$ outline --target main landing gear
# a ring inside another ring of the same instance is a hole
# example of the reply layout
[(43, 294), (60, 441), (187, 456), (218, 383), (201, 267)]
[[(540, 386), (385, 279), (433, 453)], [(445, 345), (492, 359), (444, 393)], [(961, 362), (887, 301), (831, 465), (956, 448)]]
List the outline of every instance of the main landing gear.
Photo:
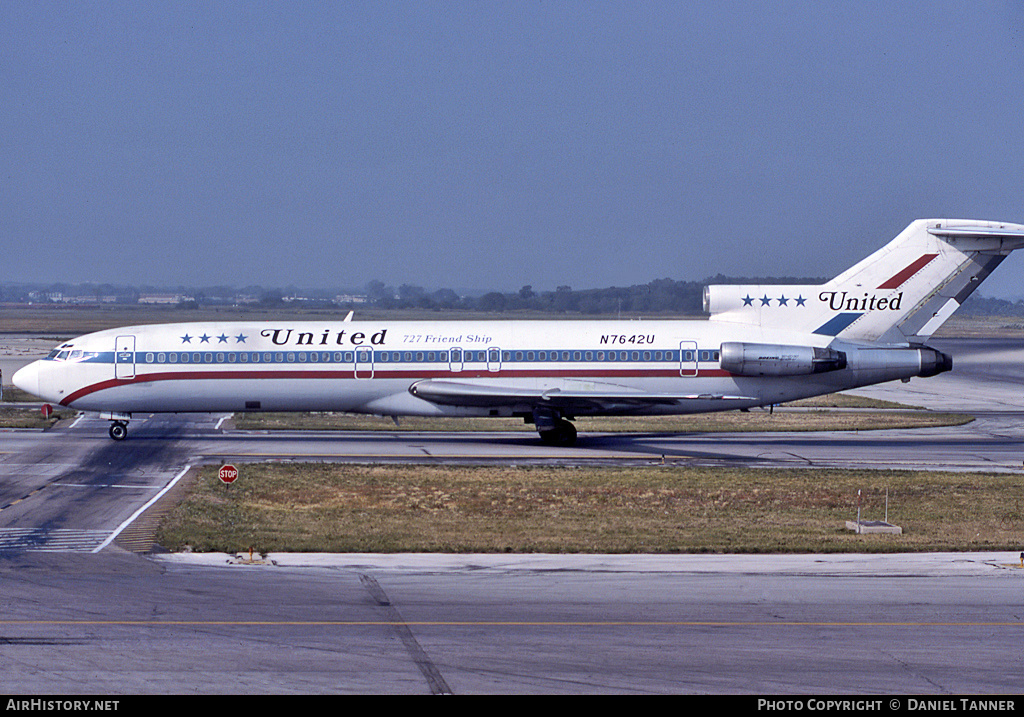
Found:
[(532, 418), (542, 442), (549, 445), (564, 446), (571, 446), (575, 444), (577, 439), (577, 431), (572, 423), (563, 417), (558, 410), (543, 408), (538, 408), (533, 411)]
[(577, 439), (577, 431), (572, 423), (564, 419), (559, 419), (555, 424), (554, 428), (539, 431), (539, 436), (543, 442), (550, 445), (563, 446), (571, 446), (575, 444)]

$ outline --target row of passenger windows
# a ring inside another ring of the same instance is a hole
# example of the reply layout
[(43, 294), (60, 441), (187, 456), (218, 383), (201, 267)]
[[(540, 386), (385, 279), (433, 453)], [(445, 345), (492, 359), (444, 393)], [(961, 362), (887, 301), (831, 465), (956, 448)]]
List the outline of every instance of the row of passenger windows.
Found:
[[(630, 361), (657, 362), (675, 362), (680, 360), (680, 351), (505, 351), (491, 349), (484, 351), (452, 351), (400, 352), (396, 351), (292, 352), (150, 352), (135, 354), (134, 361), (148, 364), (181, 363), (314, 363), (424, 363), (570, 362), (626, 362)], [(719, 351), (706, 350), (694, 351), (682, 351), (682, 362), (694, 362), (698, 357), (701, 362), (718, 361)], [(131, 352), (119, 353), (117, 361), (121, 363), (133, 361)]]

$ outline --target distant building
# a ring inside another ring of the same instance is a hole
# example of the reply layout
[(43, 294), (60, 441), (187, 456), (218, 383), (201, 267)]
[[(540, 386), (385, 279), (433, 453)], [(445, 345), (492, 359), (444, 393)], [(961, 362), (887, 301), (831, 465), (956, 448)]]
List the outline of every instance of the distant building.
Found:
[(62, 292), (55, 292), (33, 291), (29, 293), (29, 299), (34, 302), (39, 301), (43, 301), (53, 303), (64, 303), (65, 300)]
[(193, 297), (177, 294), (152, 294), (148, 295), (139, 295), (138, 304), (171, 305), (176, 305), (185, 302), (194, 300)]

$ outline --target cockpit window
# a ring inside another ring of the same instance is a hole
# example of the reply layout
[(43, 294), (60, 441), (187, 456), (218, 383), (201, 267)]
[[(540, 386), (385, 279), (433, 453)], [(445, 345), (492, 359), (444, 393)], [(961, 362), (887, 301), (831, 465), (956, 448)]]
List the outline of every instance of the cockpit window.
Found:
[(99, 352), (82, 350), (83, 349), (71, 349), (69, 345), (63, 345), (52, 350), (45, 358), (45, 360), (66, 361), (70, 361), (79, 362), (91, 360), (99, 356)]

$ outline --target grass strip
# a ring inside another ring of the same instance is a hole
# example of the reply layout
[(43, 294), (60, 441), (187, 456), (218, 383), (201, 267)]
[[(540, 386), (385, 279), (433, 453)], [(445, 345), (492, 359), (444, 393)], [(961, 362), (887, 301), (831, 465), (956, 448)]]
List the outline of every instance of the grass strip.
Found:
[[(170, 550), (287, 552), (734, 553), (803, 553), (992, 550), (1021, 549), (1021, 475), (809, 469), (768, 470), (663, 466), (593, 468), (486, 466), (369, 465), (310, 463), (242, 465), (238, 482), (227, 488), (216, 479), (217, 465), (195, 471), (180, 502), (165, 516), (156, 541)], [(883, 519), (888, 489), (890, 522), (902, 526), (904, 535), (855, 535), (844, 526), (857, 515), (857, 491), (861, 489), (863, 519)]]
[(55, 409), (48, 418), (44, 418), (38, 407), (33, 409), (7, 406), (0, 405), (0, 428), (20, 428), (43, 429), (51, 427), (60, 420), (69, 418), (75, 415), (75, 411), (66, 409)]
[[(574, 422), (579, 433), (609, 432), (652, 433), (721, 432), (837, 431), (924, 428), (964, 424), (973, 420), (972, 415), (909, 410), (878, 410), (852, 411), (823, 408), (810, 408), (796, 411), (784, 410), (753, 410), (747, 413), (734, 411), (676, 416), (624, 417), (582, 417)], [(535, 427), (515, 418), (435, 418), (401, 417), (397, 426), (390, 418), (339, 413), (267, 413), (236, 413), (232, 425), (239, 430), (344, 430), (367, 431), (535, 431)]]

